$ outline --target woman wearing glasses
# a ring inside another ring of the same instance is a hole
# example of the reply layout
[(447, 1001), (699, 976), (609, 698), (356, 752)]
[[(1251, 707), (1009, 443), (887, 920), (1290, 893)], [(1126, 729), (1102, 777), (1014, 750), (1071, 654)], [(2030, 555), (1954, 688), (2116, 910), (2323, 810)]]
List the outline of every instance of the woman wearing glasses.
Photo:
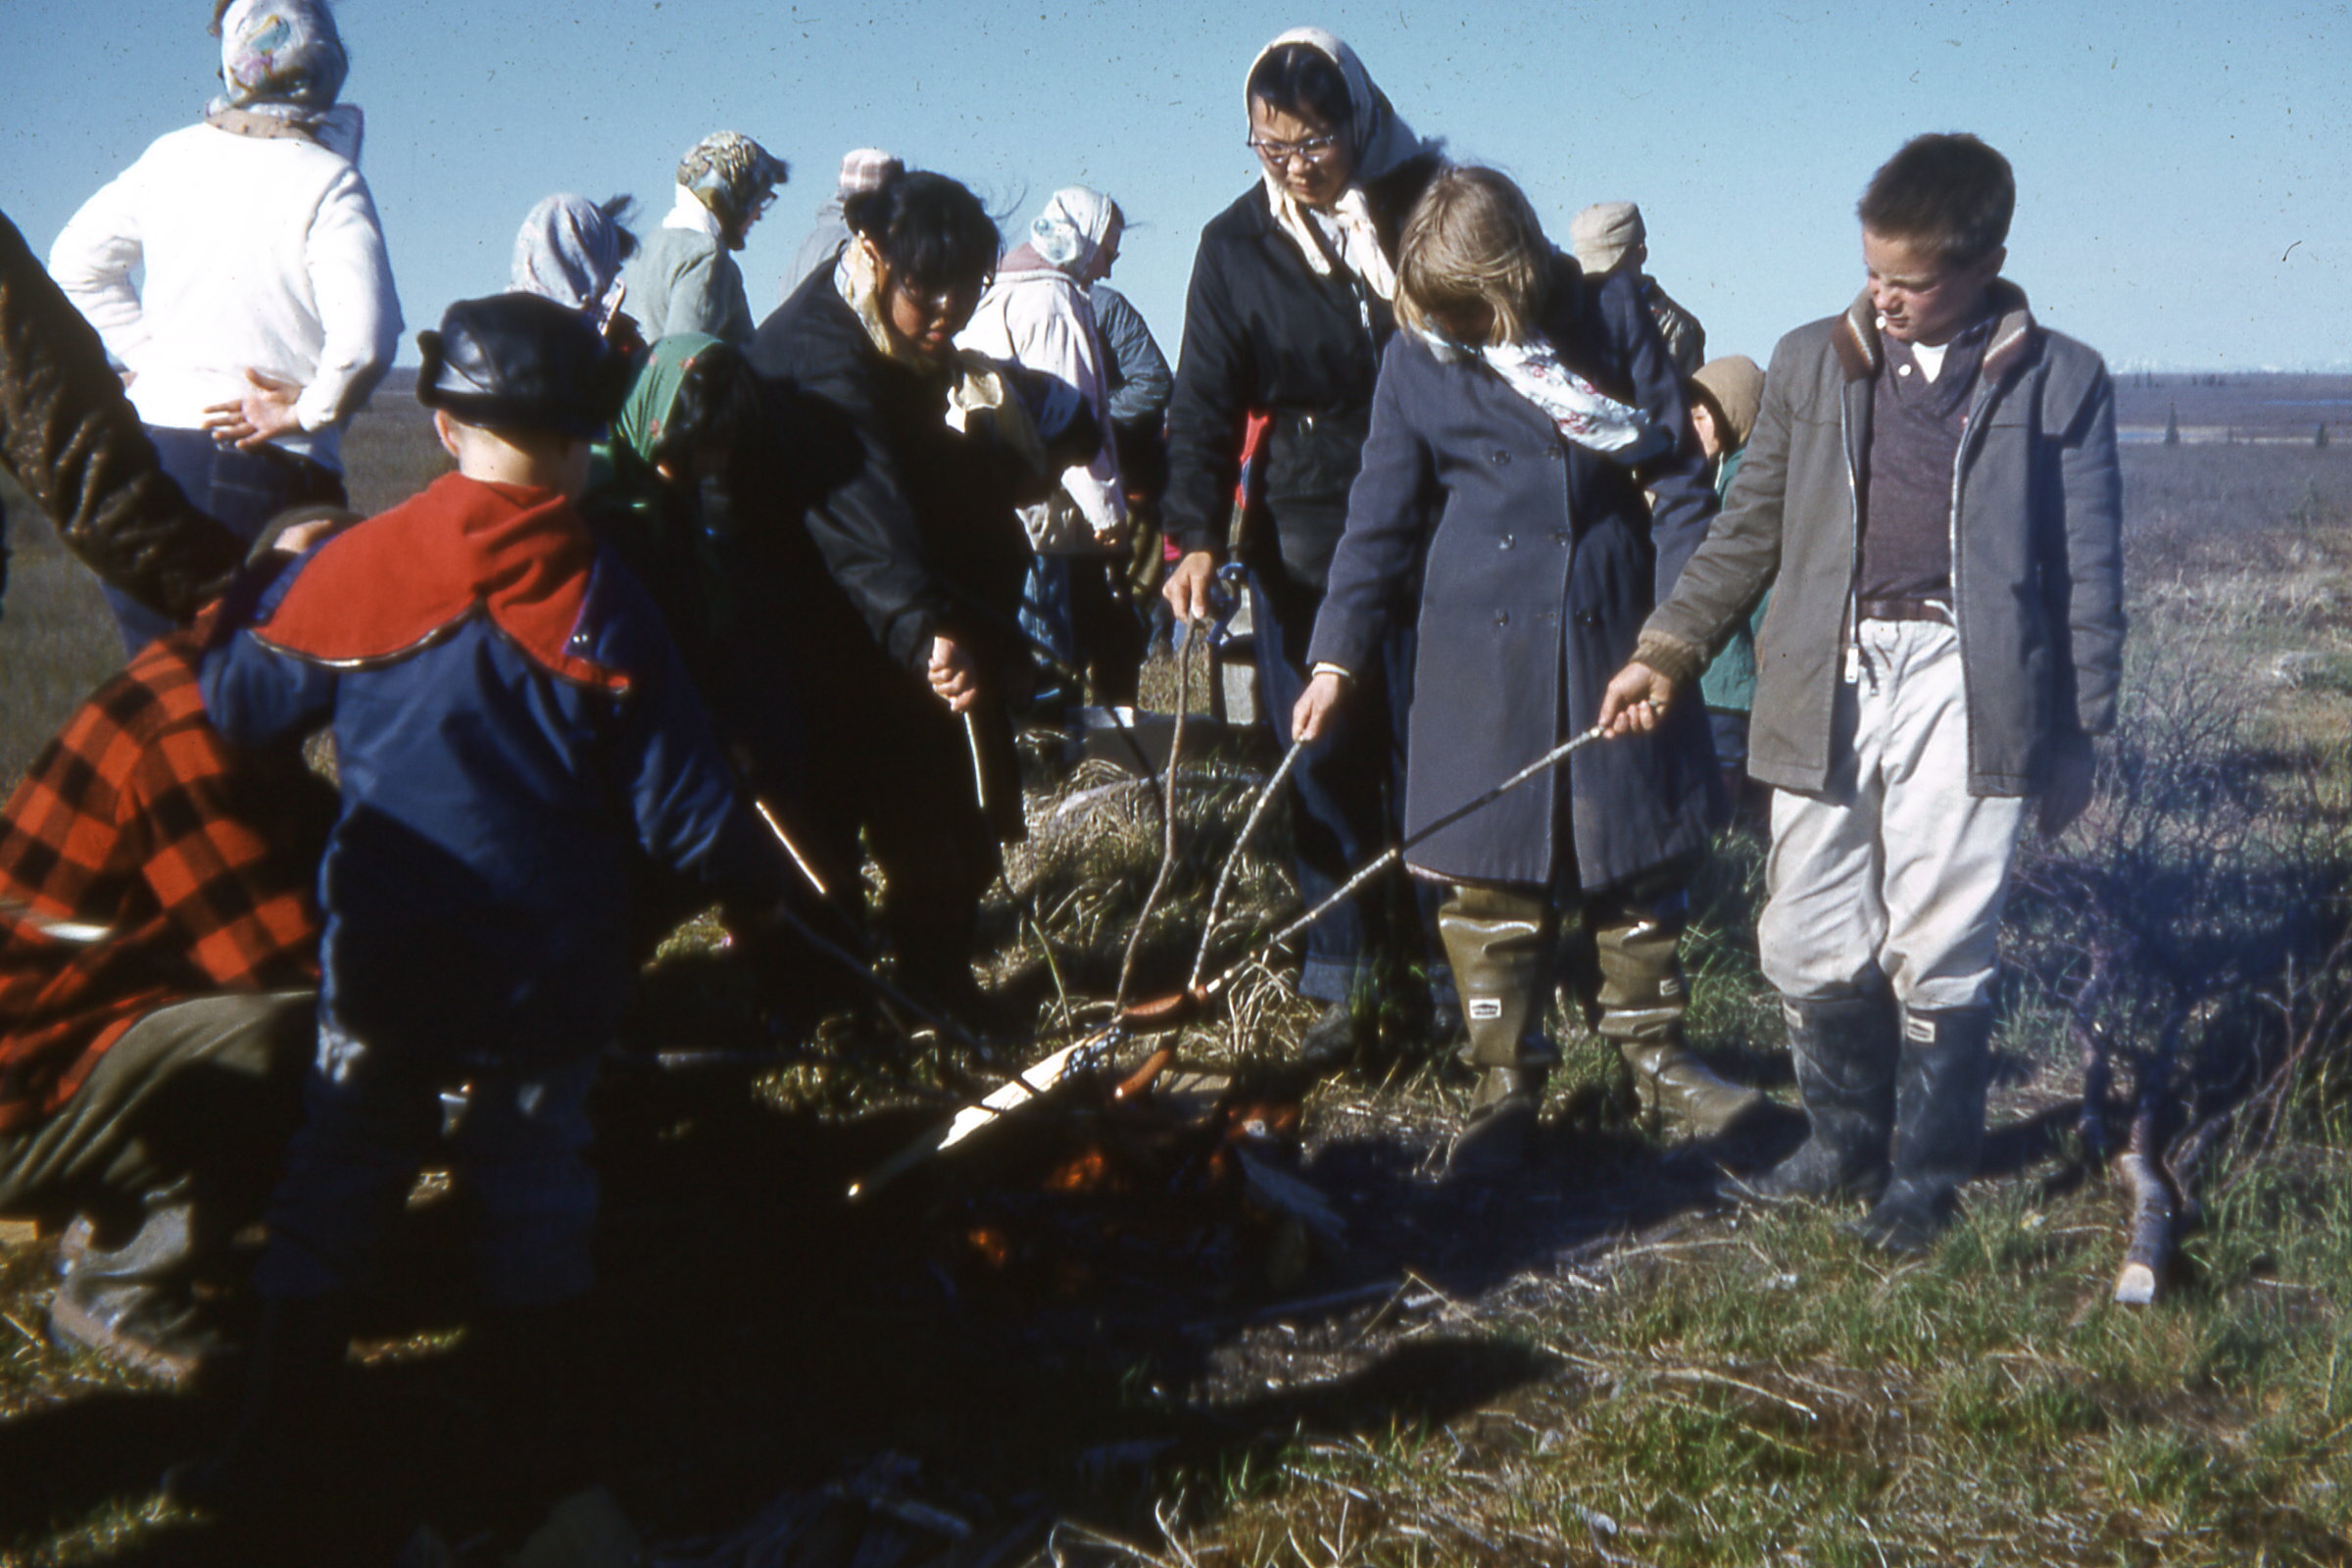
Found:
[[(1445, 163), (1438, 145), (1413, 134), (1343, 41), (1316, 28), (1287, 31), (1259, 54), (1246, 80), (1249, 144), (1259, 163), (1261, 180), (1204, 228), (1196, 258), (1169, 423), (1171, 475), (1163, 514), (1182, 555), (1163, 591), (1178, 615), (1190, 621), (1208, 615), (1216, 566), (1231, 558), (1247, 567), (1265, 710), (1286, 714), (1306, 682), (1305, 651), (1359, 463), (1382, 351), (1393, 330), (1394, 255), (1406, 215)], [(1391, 839), (1399, 748), (1387, 676), (1410, 677), (1409, 626), (1360, 675), (1356, 698), (1297, 767), (1296, 870), (1310, 906)], [(1327, 915), (1310, 931), (1298, 991), (1327, 1004), (1306, 1049), (1337, 1055), (1360, 1046), (1379, 968), (1418, 945), (1409, 915), (1393, 914), (1394, 889), (1374, 887)], [(1254, 412), (1272, 416), (1243, 538), (1230, 536), (1246, 419)]]

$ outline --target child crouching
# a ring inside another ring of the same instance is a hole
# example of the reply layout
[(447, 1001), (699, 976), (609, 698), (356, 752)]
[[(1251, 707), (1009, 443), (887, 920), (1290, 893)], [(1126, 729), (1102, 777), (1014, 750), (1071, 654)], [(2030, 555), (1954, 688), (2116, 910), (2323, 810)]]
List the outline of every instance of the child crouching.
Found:
[(474, 1263), (490, 1340), (540, 1370), (514, 1390), (516, 1405), (550, 1411), (562, 1381), (560, 1317), (588, 1288), (597, 1189), (587, 1162), (586, 1094), (632, 977), (631, 878), (646, 859), (746, 912), (769, 910), (784, 894), (784, 867), (733, 780), (655, 606), (591, 534), (575, 509), (593, 440), (618, 406), (627, 370), (576, 314), (535, 297), (509, 295), (453, 305), (437, 333), (422, 333), (418, 393), (459, 471), (315, 552), (265, 594), (245, 626), (207, 655), (202, 689), (217, 725), (246, 745), (327, 724), (337, 747), (342, 804), (320, 879), (325, 927), (318, 1054), (306, 1087), (306, 1116), (268, 1216), (270, 1240), (256, 1276), (267, 1309), (239, 1427), (225, 1453), (175, 1478), (184, 1499), (229, 1510), (266, 1507), (284, 1487), (307, 1420), (347, 1342), (346, 1303), (368, 1286), (418, 1167), (443, 1140), (441, 1091), (470, 1086), (446, 1152), (474, 1207)]

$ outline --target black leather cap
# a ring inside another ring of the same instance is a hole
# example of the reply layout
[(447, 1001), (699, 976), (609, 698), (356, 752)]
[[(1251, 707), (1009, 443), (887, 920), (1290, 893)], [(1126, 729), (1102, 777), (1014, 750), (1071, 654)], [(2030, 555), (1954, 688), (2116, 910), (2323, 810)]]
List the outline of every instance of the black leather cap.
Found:
[(620, 407), (630, 379), (626, 358), (611, 349), (586, 316), (537, 295), (509, 293), (452, 304), (438, 328), (417, 335), (422, 359), (416, 387), (419, 403), (485, 429), (545, 429), (587, 441), (600, 437)]

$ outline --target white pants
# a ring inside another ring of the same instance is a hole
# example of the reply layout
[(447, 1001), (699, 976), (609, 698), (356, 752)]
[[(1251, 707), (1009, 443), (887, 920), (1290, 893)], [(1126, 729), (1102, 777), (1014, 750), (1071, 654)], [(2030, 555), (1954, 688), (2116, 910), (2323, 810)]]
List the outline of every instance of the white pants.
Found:
[(1831, 1000), (1874, 988), (1883, 976), (1908, 1010), (1936, 1010), (1975, 1005), (1985, 1001), (1995, 964), (1997, 931), (2010, 866), (2029, 802), (2022, 798), (1973, 797), (1968, 793), (1967, 720), (1957, 632), (1938, 621), (1862, 621), (1859, 681), (1840, 687), (1830, 786), (1821, 797), (1774, 792), (1766, 905), (1758, 930), (1763, 972), (1783, 995), (1798, 1001)]

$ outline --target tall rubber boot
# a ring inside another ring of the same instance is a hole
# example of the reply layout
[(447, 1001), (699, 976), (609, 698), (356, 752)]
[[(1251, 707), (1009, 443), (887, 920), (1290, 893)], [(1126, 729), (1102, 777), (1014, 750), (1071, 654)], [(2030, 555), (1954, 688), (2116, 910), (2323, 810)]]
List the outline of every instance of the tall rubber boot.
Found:
[(1801, 1101), (1811, 1128), (1806, 1142), (1789, 1157), (1751, 1182), (1731, 1189), (1733, 1195), (1776, 1201), (1830, 1199), (1854, 1194), (1875, 1194), (1886, 1179), (1888, 1142), (1895, 1114), (1896, 1010), (1889, 995), (1876, 990), (1856, 998), (1805, 1001), (1784, 998), (1782, 1004)]
[(349, 1312), (346, 1298), (338, 1296), (266, 1298), (250, 1361), (238, 1421), (225, 1446), (213, 1457), (175, 1465), (165, 1477), (164, 1489), (173, 1502), (234, 1520), (253, 1520), (276, 1513), (288, 1504), (298, 1467), (314, 1459), (315, 1436), (350, 1342)]
[(1991, 1007), (1981, 1005), (1965, 1008), (1910, 1011), (1905, 1018), (1896, 1082), (1890, 1180), (1856, 1232), (1882, 1249), (1898, 1253), (1924, 1252), (1952, 1220), (1958, 1188), (1976, 1173), (1982, 1152), (1990, 1065)]
[(1550, 960), (1552, 913), (1547, 900), (1516, 889), (1456, 885), (1438, 910), (1439, 931), (1461, 1002), (1467, 1037), (1460, 1058), (1481, 1073), (1470, 1113), (1448, 1155), (1447, 1174), (1467, 1179), (1506, 1175), (1523, 1165), (1555, 1052), (1540, 1032), (1540, 1004)]
[(1701, 1139), (1722, 1136), (1766, 1106), (1767, 1099), (1759, 1090), (1724, 1080), (1688, 1049), (1683, 1030), (1689, 992), (1679, 961), (1682, 921), (1661, 921), (1646, 911), (1632, 911), (1629, 917), (1594, 930), (1593, 940), (1599, 974), (1597, 1032), (1615, 1044), (1632, 1074), (1644, 1123), (1665, 1122)]

